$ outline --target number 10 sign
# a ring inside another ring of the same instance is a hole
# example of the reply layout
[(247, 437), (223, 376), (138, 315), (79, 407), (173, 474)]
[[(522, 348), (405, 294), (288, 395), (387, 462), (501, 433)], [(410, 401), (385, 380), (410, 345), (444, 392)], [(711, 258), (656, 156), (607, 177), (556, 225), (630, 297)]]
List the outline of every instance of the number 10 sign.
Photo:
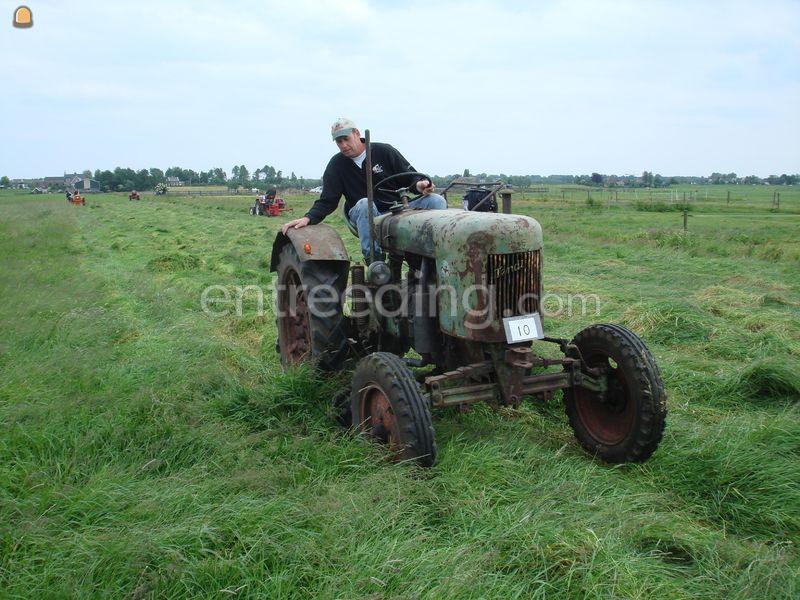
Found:
[(543, 329), (539, 312), (515, 317), (508, 317), (503, 319), (507, 342), (513, 343), (535, 339), (540, 339), (544, 337)]

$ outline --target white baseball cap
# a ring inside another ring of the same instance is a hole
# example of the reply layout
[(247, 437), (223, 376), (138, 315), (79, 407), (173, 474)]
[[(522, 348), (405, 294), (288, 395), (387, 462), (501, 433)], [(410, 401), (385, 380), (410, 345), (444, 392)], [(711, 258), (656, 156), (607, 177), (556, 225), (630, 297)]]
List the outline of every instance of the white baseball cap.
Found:
[(342, 117), (336, 120), (331, 127), (331, 131), (332, 139), (335, 140), (339, 137), (348, 136), (352, 133), (352, 131), (357, 129), (356, 124), (350, 119)]

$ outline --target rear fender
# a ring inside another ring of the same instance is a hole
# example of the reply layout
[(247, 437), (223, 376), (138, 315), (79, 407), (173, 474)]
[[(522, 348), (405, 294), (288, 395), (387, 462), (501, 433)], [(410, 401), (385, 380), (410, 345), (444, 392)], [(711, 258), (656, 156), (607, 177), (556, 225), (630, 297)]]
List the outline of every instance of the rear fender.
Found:
[(285, 235), (279, 230), (273, 243), (270, 266), (270, 271), (276, 271), (280, 252), (285, 245), (291, 243), (294, 247), (300, 260), (304, 262), (314, 260), (339, 261), (350, 262), (349, 256), (342, 240), (338, 233), (332, 226), (322, 224), (308, 226), (298, 229), (290, 228)]

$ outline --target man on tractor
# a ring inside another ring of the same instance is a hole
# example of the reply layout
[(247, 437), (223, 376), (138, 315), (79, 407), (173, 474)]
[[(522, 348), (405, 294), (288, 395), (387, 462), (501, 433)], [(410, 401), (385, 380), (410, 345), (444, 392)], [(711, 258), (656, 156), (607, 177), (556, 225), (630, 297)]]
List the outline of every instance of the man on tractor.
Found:
[[(319, 223), (336, 209), (343, 194), (345, 198), (344, 213), (351, 225), (357, 230), (365, 262), (369, 262), (370, 253), (369, 212), (366, 184), (366, 149), (365, 140), (354, 122), (345, 118), (335, 120), (331, 128), (331, 136), (340, 151), (330, 159), (323, 175), (323, 189), (319, 198), (303, 217), (288, 222), (281, 228), (284, 235), (290, 227), (296, 229)], [(372, 142), (372, 165), (373, 179), (377, 182), (396, 174), (415, 170), (399, 151), (389, 144)], [(429, 179), (410, 175), (398, 182), (422, 196), (409, 202), (409, 208), (430, 209), (445, 209), (448, 205), (443, 197), (434, 193), (435, 187)], [(396, 194), (378, 189), (375, 195), (375, 204), (371, 208), (374, 215), (384, 214), (397, 199)], [(375, 255), (381, 257), (381, 250), (376, 240), (375, 245)]]

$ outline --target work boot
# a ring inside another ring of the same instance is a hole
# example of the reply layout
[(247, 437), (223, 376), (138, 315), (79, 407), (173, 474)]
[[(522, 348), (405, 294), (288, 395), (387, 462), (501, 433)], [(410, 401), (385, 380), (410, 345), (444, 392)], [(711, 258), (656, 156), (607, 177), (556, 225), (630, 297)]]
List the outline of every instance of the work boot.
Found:
[[(375, 254), (375, 258), (376, 262), (380, 261), (385, 263), (386, 259), (386, 255), (385, 254), (381, 252), (382, 253), (377, 253)], [(370, 264), (370, 260), (369, 256), (365, 256), (364, 259), (364, 263), (367, 268)]]

